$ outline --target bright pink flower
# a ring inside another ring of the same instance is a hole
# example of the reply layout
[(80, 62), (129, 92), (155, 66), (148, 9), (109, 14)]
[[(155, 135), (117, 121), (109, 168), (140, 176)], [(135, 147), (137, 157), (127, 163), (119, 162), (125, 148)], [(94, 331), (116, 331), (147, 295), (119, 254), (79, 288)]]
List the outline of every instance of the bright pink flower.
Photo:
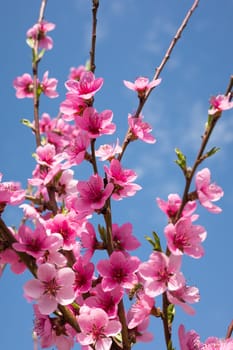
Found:
[(34, 279), (26, 282), (24, 286), (24, 290), (27, 297), (31, 298), (37, 301), (39, 310), (43, 314), (48, 315), (56, 310), (58, 303), (62, 305), (68, 305), (74, 301), (75, 296), (73, 288), (73, 284), (75, 279), (75, 275), (71, 268), (68, 267), (57, 270), (54, 265), (49, 263), (45, 263), (38, 267), (37, 276), (38, 279)]
[(0, 241), (0, 264), (1, 266), (5, 266), (5, 264), (9, 264), (12, 272), (16, 274), (20, 274), (24, 272), (26, 270), (26, 266), (20, 259), (18, 255), (14, 250), (10, 248), (4, 247), (4, 243)]
[(88, 262), (91, 258), (96, 248), (96, 246), (98, 242), (96, 236), (95, 230), (93, 226), (90, 222), (87, 222), (85, 231), (82, 231), (81, 234), (81, 239), (82, 247), (84, 248), (85, 252), (83, 256), (83, 259)]
[(85, 155), (88, 148), (90, 144), (90, 139), (87, 132), (80, 130), (78, 130), (73, 136), (70, 140), (70, 141), (69, 145), (65, 148), (65, 153), (68, 159), (67, 163), (65, 163), (65, 166), (71, 166), (80, 164), (85, 158)]
[(232, 350), (233, 348), (233, 340), (232, 338), (226, 339), (221, 339), (214, 337), (209, 337), (205, 342), (203, 346), (202, 350)]
[(96, 138), (102, 136), (100, 135), (108, 134), (106, 135), (113, 134), (115, 131), (116, 127), (114, 123), (111, 123), (113, 116), (113, 114), (111, 110), (105, 110), (100, 113), (99, 113), (92, 107), (87, 107), (84, 111), (82, 117), (78, 118), (76, 118), (76, 124), (80, 129), (85, 131), (87, 132), (89, 137), (92, 138)]
[(126, 257), (122, 252), (118, 251), (114, 251), (111, 255), (109, 259), (104, 260), (100, 260), (97, 264), (97, 269), (102, 277), (102, 287), (104, 291), (110, 291), (119, 286), (123, 288), (131, 289), (138, 281), (136, 274), (140, 261), (137, 257), (128, 256)]
[(56, 154), (56, 150), (54, 145), (49, 143), (45, 144), (45, 145), (37, 147), (35, 155), (34, 155), (36, 159), (38, 164), (47, 166), (52, 168), (55, 167), (61, 163), (61, 161), (65, 159), (65, 155), (63, 154)]
[(139, 268), (139, 272), (143, 279), (145, 279), (144, 288), (146, 294), (151, 297), (155, 297), (165, 292), (166, 290), (173, 291), (178, 289), (185, 285), (185, 280), (183, 274), (179, 271), (181, 264), (181, 256), (170, 255), (168, 258), (164, 253), (156, 251), (151, 254), (149, 261), (141, 264)]
[(115, 156), (117, 154), (121, 153), (122, 149), (120, 145), (119, 144), (119, 139), (117, 139), (116, 145), (112, 145), (106, 144), (100, 146), (98, 150), (95, 151), (95, 155), (100, 158), (101, 161), (110, 160), (112, 160)]
[(84, 100), (73, 93), (67, 93), (66, 96), (66, 100), (61, 103), (60, 108), (60, 112), (63, 114), (62, 117), (65, 121), (70, 121), (75, 119), (82, 115), (84, 110), (87, 106), (87, 105)]
[(37, 23), (31, 28), (27, 31), (27, 36), (28, 38), (33, 40), (33, 42), (37, 39), (39, 43), (39, 47), (45, 49), (45, 50), (49, 50), (52, 49), (53, 45), (53, 41), (51, 37), (47, 36), (47, 32), (51, 31), (55, 28), (55, 24), (44, 21), (40, 22), (42, 23)]
[[(170, 218), (174, 218), (176, 215), (179, 209), (182, 202), (182, 200), (178, 194), (169, 194), (168, 196), (168, 200), (167, 202), (162, 199), (158, 198), (156, 199), (158, 207)], [(188, 201), (185, 206), (182, 212), (183, 217), (184, 216), (190, 216), (195, 210), (197, 206), (195, 201)]]
[(222, 197), (224, 193), (221, 187), (217, 186), (215, 183), (211, 183), (211, 174), (209, 169), (205, 168), (198, 172), (197, 172), (195, 180), (198, 197), (201, 204), (204, 207), (208, 210), (213, 213), (219, 213), (223, 210), (222, 209), (212, 203), (218, 200)]
[(124, 197), (133, 196), (136, 192), (137, 191), (141, 189), (141, 186), (140, 186), (131, 182), (136, 179), (137, 175), (133, 170), (129, 169), (123, 169), (119, 160), (115, 159), (112, 159), (110, 164), (110, 168), (104, 165), (104, 169), (108, 177), (109, 181), (111, 181), (114, 185), (114, 191), (112, 197), (113, 199), (118, 200), (122, 199)]
[(202, 348), (202, 344), (201, 344), (199, 335), (193, 330), (186, 332), (185, 333), (185, 329), (183, 325), (180, 325), (178, 332), (180, 345), (180, 349), (183, 350), (201, 350)]
[(143, 116), (135, 117), (129, 114), (128, 119), (129, 126), (130, 130), (133, 135), (135, 139), (139, 139), (147, 143), (155, 143), (156, 141), (154, 137), (150, 134), (152, 130), (151, 126), (148, 123), (144, 122), (143, 121)]
[(115, 250), (134, 250), (138, 248), (141, 245), (137, 238), (133, 236), (132, 232), (133, 228), (131, 223), (126, 223), (121, 226), (118, 226), (118, 224), (113, 224), (112, 227), (112, 237)]
[(77, 67), (72, 67), (70, 68), (70, 72), (68, 78), (70, 80), (75, 80), (79, 81), (82, 73), (87, 71), (85, 66), (81, 65)]
[(143, 97), (147, 91), (152, 89), (160, 84), (161, 80), (160, 78), (158, 79), (153, 80), (150, 82), (148, 78), (144, 77), (138, 77), (135, 81), (134, 83), (125, 80), (123, 81), (125, 86), (128, 88), (137, 92), (139, 97)]
[(189, 303), (193, 304), (194, 303), (199, 302), (200, 298), (199, 289), (193, 286), (188, 286), (186, 285), (175, 291), (167, 291), (167, 295), (168, 299), (172, 305), (173, 304), (178, 305), (183, 308), (184, 311), (190, 315), (194, 315), (195, 314), (195, 310), (189, 305), (187, 304)]
[(90, 213), (96, 210), (101, 209), (105, 206), (105, 201), (111, 196), (113, 189), (113, 184), (109, 183), (104, 187), (104, 182), (102, 178), (97, 174), (94, 175), (92, 175), (88, 181), (78, 181), (77, 188), (79, 193), (79, 197), (76, 204), (77, 204), (75, 209), (79, 209), (81, 211), (89, 211)]
[(80, 75), (80, 79), (79, 81), (75, 80), (68, 80), (65, 84), (66, 88), (73, 93), (76, 93), (77, 95), (85, 100), (88, 100), (92, 98), (98, 90), (100, 90), (103, 84), (103, 78), (95, 78), (95, 75), (90, 71), (85, 71)]
[(108, 315), (111, 320), (111, 318), (115, 318), (117, 317), (118, 305), (123, 296), (124, 293), (122, 288), (121, 287), (117, 287), (114, 289), (110, 291), (103, 291), (101, 284), (98, 284), (95, 288), (91, 290), (91, 296), (86, 299), (85, 300), (85, 304), (90, 307), (93, 308), (100, 308), (105, 311)]
[(154, 299), (144, 294), (140, 294), (142, 295), (139, 295), (136, 301), (131, 307), (127, 314), (128, 328), (131, 329), (136, 327), (144, 321), (150, 314), (155, 302)]
[(77, 259), (77, 260), (73, 266), (73, 269), (75, 273), (75, 277), (74, 288), (76, 295), (77, 296), (83, 293), (86, 293), (91, 289), (92, 285), (92, 280), (94, 272), (94, 264), (90, 262), (86, 263), (81, 256)]
[(43, 78), (40, 84), (41, 89), (43, 93), (47, 96), (51, 98), (54, 98), (58, 96), (58, 92), (56, 91), (58, 80), (53, 78), (48, 79), (48, 71), (46, 71), (43, 76)]
[(26, 73), (18, 77), (13, 81), (13, 85), (16, 90), (16, 97), (20, 99), (25, 98), (33, 98), (33, 80), (30, 74)]
[(201, 244), (205, 239), (207, 234), (204, 227), (197, 225), (193, 225), (191, 217), (182, 217), (177, 221), (175, 225), (171, 223), (166, 226), (164, 231), (167, 241), (168, 247), (172, 254), (179, 255), (186, 254), (194, 258), (201, 258), (204, 254), (204, 250)]
[(78, 321), (81, 331), (82, 332), (77, 335), (77, 339), (80, 344), (84, 346), (93, 345), (96, 350), (109, 350), (111, 346), (112, 342), (111, 337), (117, 335), (121, 330), (121, 323), (116, 320), (109, 320), (108, 316), (105, 311), (99, 308), (90, 308), (86, 306), (82, 306), (80, 309), (80, 313), (78, 317)]
[(132, 340), (133, 343), (144, 342), (150, 342), (153, 340), (154, 336), (151, 332), (147, 331), (149, 324), (150, 319), (149, 316), (145, 318), (144, 318), (142, 322), (134, 328), (129, 330), (129, 336)]
[(0, 172), (0, 213), (2, 208), (3, 209), (6, 204), (15, 205), (17, 205), (21, 203), (25, 198), (25, 190), (21, 189), (20, 183), (16, 182), (1, 182), (2, 178), (2, 174)]
[(233, 101), (230, 101), (230, 95), (227, 96), (223, 95), (219, 95), (217, 96), (215, 98), (215, 96), (210, 99), (211, 109), (210, 107), (209, 112), (208, 110), (209, 115), (213, 115), (218, 112), (223, 112), (221, 111), (227, 110), (233, 108)]

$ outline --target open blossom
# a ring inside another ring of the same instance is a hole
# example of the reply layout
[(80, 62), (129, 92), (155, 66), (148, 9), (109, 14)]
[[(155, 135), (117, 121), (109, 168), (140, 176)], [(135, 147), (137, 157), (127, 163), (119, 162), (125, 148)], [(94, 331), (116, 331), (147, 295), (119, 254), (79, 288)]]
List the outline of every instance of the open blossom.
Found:
[(58, 92), (56, 91), (58, 80), (54, 78), (48, 78), (48, 71), (46, 71), (43, 76), (43, 78), (41, 82), (40, 81), (40, 86), (42, 91), (47, 97), (54, 98), (58, 96)]
[(188, 303), (192, 304), (200, 301), (200, 296), (198, 288), (193, 286), (189, 286), (185, 285), (186, 286), (182, 286), (180, 289), (173, 291), (167, 291), (167, 297), (171, 304), (178, 305), (187, 313), (190, 315), (194, 315), (195, 314), (195, 310)]
[[(156, 198), (157, 204), (160, 209), (170, 218), (174, 218), (176, 215), (181, 205), (182, 201), (182, 200), (178, 194), (169, 194), (168, 197), (168, 201), (164, 201), (164, 200), (160, 198)], [(182, 216), (190, 216), (195, 210), (197, 206), (196, 202), (194, 201), (188, 201), (185, 206), (182, 212)]]
[(73, 120), (82, 115), (84, 110), (87, 106), (87, 105), (84, 100), (73, 93), (67, 93), (66, 96), (66, 100), (63, 101), (60, 106), (60, 112), (62, 113), (62, 117), (65, 121), (69, 121)]
[(199, 225), (193, 225), (191, 217), (182, 217), (177, 221), (175, 225), (171, 223), (166, 226), (164, 231), (168, 246), (169, 250), (175, 255), (179, 255), (186, 254), (192, 257), (197, 258), (201, 258), (204, 254), (204, 250), (201, 244), (205, 239), (207, 234), (206, 233), (205, 228)]
[(135, 117), (129, 114), (128, 119), (128, 121), (131, 133), (133, 134), (135, 139), (139, 139), (147, 143), (155, 143), (156, 141), (154, 137), (150, 134), (152, 130), (151, 126), (148, 123), (144, 122), (143, 121), (143, 116)]
[(152, 80), (151, 83), (148, 78), (144, 77), (138, 77), (135, 81), (134, 83), (125, 80), (123, 81), (125, 86), (128, 88), (137, 92), (139, 97), (143, 97), (147, 91), (159, 85), (161, 81), (160, 77), (159, 79)]
[(141, 244), (140, 243), (135, 236), (133, 236), (132, 232), (133, 228), (131, 223), (126, 223), (121, 226), (118, 226), (118, 224), (112, 224), (112, 235), (113, 243), (115, 250), (123, 250), (121, 251), (128, 250), (134, 250), (138, 248)]
[(90, 99), (94, 96), (96, 92), (100, 90), (103, 84), (103, 78), (95, 78), (95, 75), (90, 71), (85, 71), (81, 73), (79, 81), (75, 80), (68, 80), (65, 84), (66, 88), (71, 92), (77, 94), (77, 95), (85, 100), (89, 100)]
[(164, 253), (156, 251), (151, 254), (149, 261), (141, 264), (139, 268), (139, 273), (145, 281), (144, 284), (144, 289), (146, 294), (151, 297), (155, 297), (163, 293), (168, 290), (174, 291), (180, 288), (185, 284), (185, 280), (183, 274), (179, 271), (181, 264), (181, 256), (170, 255), (168, 258)]
[(97, 269), (102, 277), (102, 287), (104, 291), (110, 291), (119, 286), (123, 288), (131, 289), (138, 281), (136, 274), (140, 261), (137, 257), (128, 256), (126, 257), (123, 253), (118, 251), (114, 251), (111, 255), (109, 259), (104, 260), (100, 260), (97, 264)]
[(74, 288), (76, 295), (83, 294), (81, 293), (86, 293), (91, 289), (92, 285), (92, 279), (94, 272), (94, 264), (90, 262), (86, 263), (81, 256), (76, 260), (76, 261), (74, 265), (73, 264), (73, 269), (75, 273), (75, 277)]
[(54, 265), (49, 263), (45, 263), (38, 267), (37, 275), (37, 279), (29, 280), (24, 286), (25, 296), (31, 298), (37, 301), (39, 310), (43, 314), (48, 315), (56, 310), (58, 303), (62, 305), (68, 305), (74, 301), (75, 296), (73, 288), (73, 284), (75, 279), (75, 274), (71, 268), (65, 267), (57, 270)]
[(129, 169), (123, 169), (119, 160), (115, 159), (112, 159), (110, 164), (110, 168), (104, 165), (104, 169), (108, 177), (109, 181), (111, 181), (114, 185), (114, 191), (112, 195), (112, 199), (119, 200), (125, 197), (132, 196), (142, 187), (134, 183), (132, 183), (137, 177), (136, 173), (133, 170)]
[(117, 154), (121, 153), (122, 149), (122, 148), (119, 144), (119, 140), (117, 137), (117, 141), (115, 145), (111, 145), (107, 144), (101, 145), (98, 150), (95, 151), (95, 155), (100, 158), (101, 161), (110, 160), (112, 160), (115, 156)]
[(211, 174), (209, 169), (207, 167), (196, 173), (195, 181), (196, 185), (196, 189), (200, 203), (204, 207), (208, 210), (213, 213), (219, 213), (223, 210), (222, 209), (212, 203), (218, 200), (222, 197), (224, 193), (221, 187), (220, 187), (214, 183), (211, 183)]
[(78, 317), (78, 321), (81, 331), (82, 332), (77, 334), (77, 339), (80, 344), (84, 346), (93, 346), (97, 350), (109, 350), (111, 346), (112, 341), (111, 337), (117, 335), (121, 330), (121, 323), (116, 320), (109, 320), (109, 318), (105, 311), (99, 308), (90, 308), (87, 306), (82, 306)]
[(82, 117), (76, 119), (76, 125), (82, 130), (87, 132), (89, 137), (92, 138), (96, 138), (100, 136), (105, 134), (109, 135), (114, 133), (116, 128), (115, 124), (111, 122), (113, 118), (113, 112), (110, 110), (105, 110), (100, 113), (99, 113), (92, 107), (87, 107), (84, 111)]
[(213, 96), (210, 100), (211, 107), (208, 112), (210, 114), (208, 115), (213, 115), (218, 112), (221, 112), (225, 110), (229, 110), (229, 109), (233, 108), (233, 101), (230, 101), (230, 96), (228, 95), (229, 96), (222, 95), (215, 96)]
[(75, 80), (79, 81), (82, 73), (87, 71), (86, 67), (82, 65), (81, 65), (77, 67), (72, 67), (70, 68), (70, 72), (68, 78), (70, 80)]
[(25, 196), (25, 190), (21, 189), (20, 183), (16, 182), (1, 182), (2, 178), (2, 174), (0, 172), (0, 211), (1, 213), (1, 208), (4, 209), (3, 206), (7, 205), (5, 204), (17, 205), (21, 203), (24, 200)]
[(128, 328), (131, 329), (136, 327), (144, 321), (150, 314), (155, 302), (154, 299), (142, 293), (141, 293), (135, 303), (132, 305), (127, 314)]
[(53, 41), (52, 38), (47, 35), (48, 32), (53, 30), (55, 28), (55, 24), (46, 21), (42, 21), (39, 23), (37, 23), (31, 28), (27, 31), (27, 38), (34, 40), (32, 41), (38, 40), (39, 46), (39, 48), (42, 48), (48, 50), (52, 49), (53, 45)]
[(33, 80), (30, 74), (26, 73), (21, 76), (15, 78), (13, 82), (13, 86), (16, 90), (16, 97), (20, 99), (25, 98), (33, 98)]

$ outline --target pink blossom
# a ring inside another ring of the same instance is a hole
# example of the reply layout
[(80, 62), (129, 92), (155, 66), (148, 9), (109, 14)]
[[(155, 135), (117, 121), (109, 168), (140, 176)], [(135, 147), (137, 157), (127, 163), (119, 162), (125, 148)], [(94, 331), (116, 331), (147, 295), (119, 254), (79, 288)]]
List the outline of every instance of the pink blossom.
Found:
[(196, 188), (199, 200), (202, 206), (206, 208), (208, 210), (213, 213), (219, 213), (223, 210), (222, 209), (212, 203), (218, 200), (222, 197), (224, 193), (221, 187), (217, 186), (215, 183), (211, 183), (211, 174), (209, 168), (205, 168), (198, 172), (197, 172), (195, 180), (196, 184)]
[(108, 316), (105, 311), (99, 308), (90, 308), (86, 306), (82, 306), (80, 309), (80, 313), (78, 317), (78, 322), (82, 333), (77, 334), (77, 339), (80, 344), (85, 346), (88, 345), (93, 345), (96, 350), (109, 350), (111, 346), (112, 342), (111, 337), (117, 335), (121, 330), (121, 323), (116, 320), (109, 320)]
[(137, 238), (133, 236), (132, 232), (133, 228), (131, 223), (126, 223), (121, 226), (118, 226), (118, 224), (113, 224), (112, 227), (112, 237), (115, 250), (134, 250), (138, 248), (141, 245)]
[(79, 81), (82, 73), (87, 71), (85, 66), (81, 65), (77, 67), (72, 67), (71, 66), (70, 71), (68, 79), (71, 80), (75, 80)]
[(97, 174), (93, 175), (92, 175), (88, 181), (80, 181), (78, 182), (77, 187), (79, 193), (79, 197), (77, 200), (77, 204), (76, 209), (78, 209), (82, 211), (86, 211), (87, 209), (90, 213), (91, 212), (95, 210), (101, 209), (105, 206), (105, 201), (109, 198), (112, 193), (113, 189), (113, 184), (109, 183), (105, 186), (102, 177), (101, 177)]
[(150, 134), (152, 130), (151, 126), (148, 123), (144, 122), (143, 121), (143, 116), (135, 117), (129, 114), (128, 119), (129, 126), (130, 130), (133, 135), (135, 139), (139, 139), (147, 143), (155, 143), (156, 141), (154, 137)]
[(128, 88), (137, 92), (139, 97), (143, 97), (147, 91), (148, 91), (159, 85), (161, 81), (161, 78), (157, 79), (155, 79), (150, 82), (148, 78), (144, 77), (138, 77), (135, 81), (134, 83), (125, 80), (123, 81), (125, 86)]
[[(176, 215), (179, 209), (182, 202), (182, 200), (178, 194), (169, 194), (168, 196), (168, 200), (167, 202), (162, 199), (158, 198), (156, 199), (158, 207), (170, 218), (174, 218)], [(188, 201), (185, 206), (182, 212), (183, 217), (184, 216), (190, 216), (195, 210), (197, 206), (195, 201)]]
[(54, 98), (58, 96), (58, 92), (56, 91), (58, 80), (53, 78), (48, 79), (48, 71), (46, 71), (43, 76), (43, 78), (40, 84), (41, 89), (43, 93), (47, 96), (51, 98)]
[(95, 75), (90, 71), (85, 71), (80, 75), (80, 79), (79, 81), (75, 80), (68, 80), (65, 84), (66, 88), (70, 91), (77, 94), (77, 95), (85, 100), (89, 100), (90, 99), (94, 96), (96, 92), (100, 90), (103, 84), (103, 78), (95, 78)]
[(186, 254), (194, 258), (201, 258), (204, 254), (204, 250), (201, 244), (205, 239), (207, 234), (206, 233), (205, 228), (199, 225), (193, 225), (190, 217), (182, 217), (177, 221), (175, 225), (171, 223), (165, 227), (165, 236), (167, 240), (168, 247), (172, 254), (177, 255), (181, 255), (185, 253)]
[(92, 138), (96, 138), (100, 136), (105, 134), (110, 135), (108, 134), (113, 134), (116, 128), (115, 124), (111, 123), (113, 116), (113, 114), (111, 110), (105, 110), (100, 113), (99, 113), (92, 107), (87, 107), (84, 111), (82, 117), (76, 119), (76, 124), (80, 129), (85, 131), (87, 132), (89, 137)]
[(229, 109), (233, 108), (233, 101), (230, 101), (230, 94), (227, 96), (223, 95), (213, 96), (210, 100), (211, 107), (208, 112), (210, 114), (208, 115), (213, 115), (218, 112), (221, 112), (225, 110), (229, 110)]
[(98, 284), (95, 288), (91, 290), (91, 296), (86, 299), (85, 300), (85, 304), (90, 307), (93, 308), (100, 308), (105, 311), (108, 315), (111, 320), (111, 318), (115, 318), (117, 317), (118, 305), (123, 296), (123, 290), (120, 286), (110, 291), (103, 291), (101, 284)]
[(56, 310), (58, 303), (62, 305), (68, 305), (74, 301), (75, 296), (73, 288), (73, 284), (75, 279), (75, 275), (73, 271), (69, 267), (62, 268), (57, 270), (54, 265), (49, 263), (45, 263), (38, 267), (37, 276), (38, 279), (34, 279), (26, 282), (24, 286), (24, 290), (27, 297), (31, 298), (37, 301), (39, 310), (43, 314), (48, 315)]
[(53, 46), (53, 41), (51, 37), (47, 36), (47, 32), (51, 31), (55, 28), (55, 24), (44, 21), (41, 21), (43, 22), (37, 23), (31, 28), (27, 31), (27, 36), (28, 38), (33, 40), (33, 42), (38, 39), (39, 47), (49, 51)]
[(90, 144), (90, 137), (89, 137), (87, 132), (80, 130), (73, 135), (73, 136), (70, 140), (70, 141), (69, 145), (65, 148), (65, 153), (68, 159), (66, 164), (65, 162), (65, 166), (71, 166), (80, 164), (85, 158), (85, 155)]
[(102, 277), (102, 287), (104, 291), (110, 291), (119, 286), (123, 288), (131, 289), (138, 281), (136, 274), (140, 261), (137, 257), (128, 256), (126, 257), (122, 252), (118, 251), (114, 251), (111, 255), (109, 259), (104, 260), (100, 260), (97, 264), (97, 269)]
[(167, 291), (167, 295), (168, 299), (172, 305), (173, 304), (178, 305), (183, 308), (184, 311), (190, 315), (194, 315), (195, 314), (195, 310), (189, 305), (187, 304), (189, 303), (193, 304), (194, 303), (199, 302), (200, 298), (199, 289), (193, 286), (188, 286), (186, 285), (175, 291)]
[(73, 178), (74, 174), (74, 171), (70, 169), (66, 169), (68, 170), (64, 170), (61, 175), (56, 184), (56, 189), (57, 199), (60, 200), (64, 200), (67, 196), (78, 193), (77, 192), (77, 185), (78, 181)]
[(16, 182), (1, 182), (2, 178), (2, 174), (0, 172), (0, 212), (1, 214), (1, 209), (3, 210), (6, 204), (15, 205), (17, 205), (21, 203), (25, 198), (25, 190), (22, 190), (21, 187), (20, 183)]
[(96, 236), (95, 230), (93, 226), (90, 222), (87, 222), (86, 226), (86, 230), (81, 232), (81, 239), (82, 247), (84, 248), (85, 252), (83, 256), (83, 258), (86, 260), (84, 261), (89, 261), (91, 258), (96, 248), (98, 242)]
[(136, 179), (137, 175), (133, 170), (129, 169), (123, 169), (119, 160), (115, 159), (112, 159), (110, 164), (110, 168), (104, 165), (104, 169), (108, 177), (109, 181), (111, 181), (114, 185), (114, 191), (112, 197), (113, 199), (118, 200), (122, 199), (124, 197), (133, 196), (136, 192), (137, 191), (141, 189), (141, 186), (140, 186), (131, 182)]
[(185, 280), (183, 274), (179, 271), (181, 264), (181, 256), (170, 255), (168, 258), (164, 253), (156, 251), (151, 254), (149, 261), (141, 264), (139, 268), (139, 272), (143, 279), (145, 279), (144, 288), (147, 295), (151, 297), (155, 297), (163, 293), (168, 290), (173, 291), (178, 289), (185, 285)]
[(20, 274), (24, 272), (26, 270), (26, 266), (21, 260), (17, 253), (12, 249), (7, 247), (4, 247), (4, 243), (0, 241), (0, 264), (4, 269), (5, 264), (9, 264), (10, 266), (11, 271), (16, 274)]
[(82, 293), (86, 293), (91, 289), (92, 285), (92, 280), (94, 272), (94, 264), (90, 262), (86, 263), (81, 256), (77, 259), (77, 260), (73, 266), (73, 269), (75, 273), (75, 277), (74, 288), (76, 295), (76, 296), (82, 294)]
[(154, 337), (152, 333), (148, 331), (147, 331), (149, 324), (150, 319), (149, 316), (145, 318), (144, 318), (141, 323), (134, 328), (133, 329), (129, 329), (129, 336), (133, 343), (144, 342), (150, 342), (152, 341)]
[(26, 73), (18, 77), (13, 81), (13, 85), (16, 90), (16, 97), (20, 99), (25, 98), (33, 98), (33, 80), (30, 74)]
[(62, 117), (65, 121), (70, 121), (75, 119), (80, 116), (82, 116), (84, 110), (87, 106), (87, 105), (84, 100), (73, 93), (67, 93), (66, 96), (66, 100), (61, 103), (60, 108), (60, 112), (63, 114)]
[(127, 314), (128, 328), (132, 329), (136, 327), (140, 324), (149, 316), (152, 309), (154, 305), (154, 298), (152, 298), (146, 295), (141, 293), (138, 297), (136, 301), (131, 307)]
[(120, 145), (119, 144), (119, 140), (117, 137), (117, 141), (115, 145), (111, 145), (107, 144), (101, 145), (98, 150), (95, 151), (95, 155), (100, 158), (101, 161), (110, 160), (112, 160), (115, 156), (117, 154), (121, 153), (122, 149)]

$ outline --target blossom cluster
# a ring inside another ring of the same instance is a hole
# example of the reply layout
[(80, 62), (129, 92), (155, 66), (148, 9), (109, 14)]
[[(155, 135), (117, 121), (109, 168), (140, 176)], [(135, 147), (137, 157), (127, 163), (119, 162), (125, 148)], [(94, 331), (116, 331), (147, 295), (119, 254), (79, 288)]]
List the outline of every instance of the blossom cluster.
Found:
[[(160, 198), (156, 200), (159, 207), (167, 217), (168, 223), (163, 230), (167, 245), (167, 250), (162, 250), (161, 246), (155, 246), (147, 261), (143, 261), (131, 253), (141, 245), (134, 233), (132, 224), (128, 222), (121, 225), (114, 223), (96, 229), (91, 221), (94, 215), (101, 215), (108, 221), (110, 199), (118, 201), (133, 196), (141, 189), (140, 185), (134, 182), (137, 178), (136, 172), (123, 166), (121, 161), (122, 147), (118, 138), (115, 144), (103, 144), (95, 150), (95, 141), (105, 135), (113, 135), (116, 131), (116, 126), (113, 121), (113, 112), (108, 109), (99, 112), (94, 106), (95, 95), (103, 87), (104, 79), (98, 78), (85, 65), (71, 69), (69, 77), (65, 84), (67, 91), (65, 100), (61, 103), (59, 116), (55, 118), (46, 113), (41, 114), (39, 125), (42, 143), (36, 148), (34, 155), (36, 164), (31, 176), (28, 180), (28, 188), (24, 191), (17, 182), (0, 182), (0, 208), (2, 213), (7, 205), (20, 205), (24, 216), (22, 222), (17, 231), (10, 230), (15, 242), (5, 246), (1, 240), (0, 265), (10, 264), (13, 272), (17, 274), (22, 273), (27, 267), (19, 254), (23, 253), (30, 257), (35, 267), (35, 277), (24, 284), (24, 297), (33, 304), (35, 316), (34, 331), (40, 342), (42, 348), (55, 346), (60, 350), (70, 350), (76, 341), (85, 349), (108, 350), (122, 331), (122, 319), (119, 315), (119, 306), (126, 297), (130, 300), (130, 305), (125, 314), (130, 343), (151, 341), (153, 336), (148, 330), (150, 316), (158, 312), (156, 299), (164, 294), (170, 304), (180, 306), (189, 314), (193, 314), (195, 309), (190, 305), (200, 300), (198, 287), (189, 285), (182, 271), (182, 259), (185, 254), (197, 260), (204, 255), (203, 243), (207, 236), (206, 229), (195, 221), (200, 217), (196, 213), (198, 203), (212, 213), (218, 213), (222, 210), (214, 203), (223, 196), (223, 189), (212, 182), (210, 170), (206, 167), (196, 172), (192, 195), (182, 206), (183, 200), (177, 193), (169, 194), (167, 201)], [(141, 115), (128, 114), (128, 136), (130, 142), (138, 139), (147, 143), (155, 143), (155, 138), (151, 135), (152, 128)], [(51, 50), (53, 42), (46, 32), (54, 29), (55, 25), (44, 21), (34, 26), (27, 32), (28, 42), (32, 48), (36, 40), (42, 50)], [(13, 84), (18, 98), (34, 98), (34, 81), (30, 74), (26, 73), (15, 79)], [(125, 86), (137, 93), (140, 100), (152, 89), (160, 85), (161, 79), (150, 81), (145, 77), (138, 77), (134, 83), (124, 81)], [(57, 97), (57, 80), (49, 77), (46, 70), (41, 81), (37, 80), (36, 90), (38, 95), (43, 94), (50, 98)], [(76, 180), (74, 168), (87, 161), (93, 171), (88, 179)], [(212, 102), (211, 113), (233, 107), (231, 102), (226, 102), (224, 98), (216, 97)], [(78, 326), (76, 329), (62, 317), (62, 307), (66, 307)], [(181, 350), (195, 349), (189, 346), (181, 328)], [(105, 257), (94, 263), (97, 250), (105, 251)], [(212, 339), (205, 344), (213, 343)], [(197, 349), (205, 348), (201, 345)], [(213, 349), (208, 345), (206, 349)]]

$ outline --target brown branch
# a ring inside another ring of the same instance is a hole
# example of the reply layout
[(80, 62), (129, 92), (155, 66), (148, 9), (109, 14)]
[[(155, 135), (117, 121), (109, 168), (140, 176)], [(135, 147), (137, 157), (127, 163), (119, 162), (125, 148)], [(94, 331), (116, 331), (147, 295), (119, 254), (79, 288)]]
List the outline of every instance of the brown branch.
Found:
[(227, 332), (227, 333), (225, 338), (228, 339), (230, 338), (233, 332), (233, 319), (228, 327)]
[(94, 74), (96, 66), (95, 63), (95, 56), (96, 38), (97, 19), (97, 13), (99, 5), (99, 0), (92, 0), (92, 37), (91, 41), (90, 58), (90, 69)]
[[(199, 2), (199, 0), (194, 0), (193, 4), (187, 13), (176, 33), (171, 42), (160, 64), (156, 69), (155, 76), (154, 74), (153, 80), (154, 80), (158, 79), (172, 53), (172, 52), (181, 36), (191, 17), (193, 13), (198, 6)], [(140, 114), (150, 94), (154, 88), (150, 88), (146, 93), (144, 97), (139, 99), (139, 103), (135, 115), (134, 113), (134, 117), (139, 117)], [(124, 140), (122, 147), (122, 151), (118, 158), (120, 161), (123, 156), (124, 153), (127, 147), (131, 141), (128, 136), (130, 131), (129, 129)]]

